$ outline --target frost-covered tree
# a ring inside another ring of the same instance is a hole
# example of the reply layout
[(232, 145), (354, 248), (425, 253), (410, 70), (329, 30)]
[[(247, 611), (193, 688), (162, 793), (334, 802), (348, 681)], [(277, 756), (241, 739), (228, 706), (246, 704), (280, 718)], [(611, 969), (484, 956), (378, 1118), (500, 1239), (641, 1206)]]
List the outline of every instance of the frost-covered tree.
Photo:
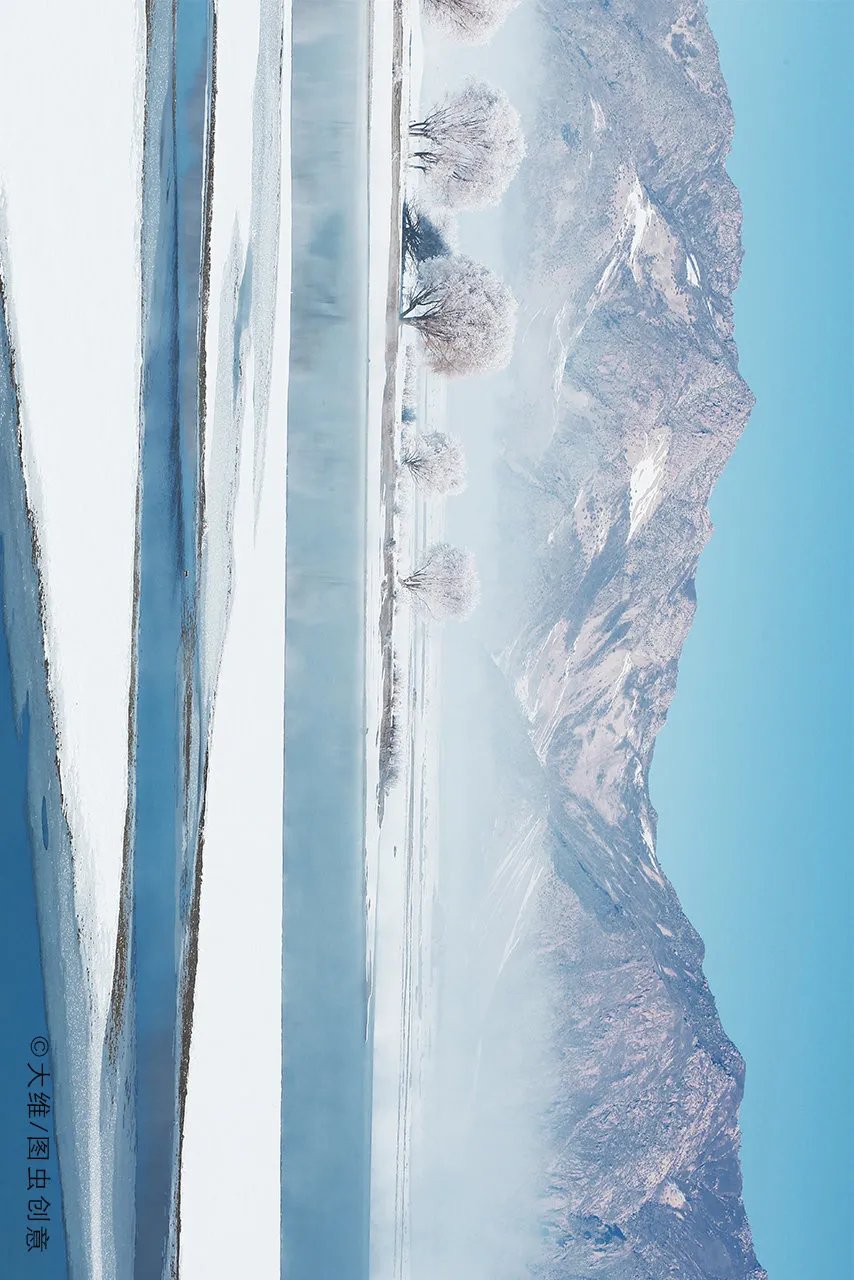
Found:
[(488, 40), (502, 24), (511, 10), (518, 4), (520, 0), (424, 0), (424, 10), (433, 23), (449, 37), (464, 43), (479, 43)]
[(445, 97), (423, 119), (410, 124), (410, 163), (424, 174), (427, 191), (438, 204), (458, 208), (481, 208), (495, 204), (500, 200), (518, 169), (525, 152), (525, 143), (519, 115), (504, 92), (481, 81), (469, 81), (460, 92)]
[(466, 485), (466, 463), (462, 444), (458, 439), (442, 432), (421, 433), (407, 430), (402, 438), (401, 461), (418, 485), (437, 494), (450, 494), (462, 492)]
[(446, 543), (436, 543), (429, 549), (424, 563), (408, 577), (401, 580), (401, 584), (415, 596), (436, 619), (467, 617), (477, 605), (479, 597), (479, 582), (474, 558), (470, 552), (452, 546)]
[(409, 424), (416, 422), (419, 390), (419, 362), (413, 346), (407, 345), (404, 351), (404, 374), (402, 394), (402, 423)]
[(382, 796), (386, 796), (399, 778), (403, 745), (402, 723), (404, 715), (401, 674), (397, 652), (393, 651), (391, 685), (388, 700), (384, 708), (380, 729), (379, 752), (379, 791)]
[(462, 255), (430, 259), (420, 264), (401, 313), (401, 321), (415, 328), (421, 336), (429, 363), (434, 371), (450, 375), (461, 375), (500, 369), (506, 366), (512, 354), (516, 323), (516, 301), (509, 289), (491, 270)]
[(457, 242), (456, 225), (447, 211), (439, 210), (428, 214), (416, 204), (408, 199), (404, 204), (402, 237), (404, 260), (413, 265), (433, 257), (449, 256), (454, 250)]

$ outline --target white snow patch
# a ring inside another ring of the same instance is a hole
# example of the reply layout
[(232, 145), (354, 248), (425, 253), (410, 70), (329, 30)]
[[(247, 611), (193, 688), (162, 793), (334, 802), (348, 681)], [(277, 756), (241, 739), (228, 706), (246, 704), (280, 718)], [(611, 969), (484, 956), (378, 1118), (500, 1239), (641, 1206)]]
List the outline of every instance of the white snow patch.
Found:
[(630, 526), (627, 541), (628, 543), (640, 527), (650, 518), (658, 502), (668, 454), (668, 436), (662, 432), (652, 444), (647, 439), (647, 451), (632, 469), (629, 488), (630, 492)]
[(609, 708), (611, 707), (624, 685), (627, 677), (633, 666), (632, 659), (630, 654), (626, 654), (622, 664), (621, 669), (613, 686), (609, 703)]
[(653, 859), (655, 858), (655, 842), (647, 814), (644, 810), (640, 817), (642, 835), (645, 843)]
[(686, 255), (686, 271), (688, 282), (694, 287), (698, 288), (700, 285), (700, 279), (698, 266), (695, 257), (690, 253)]
[(659, 1201), (677, 1211), (681, 1211), (687, 1203), (686, 1197), (676, 1184), (672, 1182), (668, 1182), (662, 1188), (659, 1194)]
[(636, 178), (630, 190), (626, 205), (626, 223), (632, 233), (632, 237), (629, 251), (629, 262), (633, 269), (638, 254), (651, 221), (652, 209), (638, 178)]
[(664, 880), (662, 876), (655, 865), (649, 867), (644, 863), (640, 863), (640, 869), (647, 879), (654, 882), (660, 887), (664, 887)]

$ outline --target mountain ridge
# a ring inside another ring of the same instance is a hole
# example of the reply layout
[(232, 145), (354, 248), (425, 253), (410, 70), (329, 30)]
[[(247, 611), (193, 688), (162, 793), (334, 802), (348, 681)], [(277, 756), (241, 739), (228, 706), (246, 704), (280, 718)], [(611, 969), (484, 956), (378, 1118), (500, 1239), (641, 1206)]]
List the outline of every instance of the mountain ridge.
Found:
[(734, 128), (731, 107), (703, 6), (683, 0), (614, 0), (573, 5), (544, 0), (539, 8), (544, 57), (536, 111), (528, 114), (529, 152), (508, 204), (505, 227), (516, 264), (509, 278), (520, 302), (519, 337), (504, 420), (501, 553), (516, 587), (489, 616), (491, 651), (526, 721), (546, 792), (550, 872), (541, 885), (536, 926), (540, 953), (561, 993), (552, 1028), (561, 1081), (547, 1120), (551, 1144), (547, 1256), (534, 1274), (556, 1280), (596, 1274), (620, 1280), (763, 1280), (741, 1198), (738, 1113), (744, 1086), (744, 1060), (723, 1029), (703, 969), (704, 948), (655, 855), (656, 818), (647, 786), (654, 747), (676, 687), (678, 660), (696, 610), (695, 569), (711, 532), (708, 499), (748, 419), (754, 398), (738, 371), (732, 302), (742, 258), (740, 198), (724, 167)]

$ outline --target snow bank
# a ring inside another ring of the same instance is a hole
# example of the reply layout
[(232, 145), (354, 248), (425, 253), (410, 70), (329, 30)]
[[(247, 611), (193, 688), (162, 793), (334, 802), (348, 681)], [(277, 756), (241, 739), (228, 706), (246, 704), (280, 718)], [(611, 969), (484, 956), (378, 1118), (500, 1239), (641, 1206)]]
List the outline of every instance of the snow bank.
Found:
[[(289, 158), (283, 153), (281, 199), (277, 189), (276, 152), (289, 141), (289, 12), (280, 0), (219, 0), (218, 49), (210, 303), (207, 322), (207, 399), (210, 414), (205, 459), (208, 522), (203, 555), (201, 618), (203, 691), (208, 709), (210, 750), (197, 971), (183, 1148), (180, 1253), (182, 1278), (278, 1273), (280, 1250), (281, 939), (286, 427), (290, 291)], [(283, 30), (286, 36), (282, 93), (278, 57)]]

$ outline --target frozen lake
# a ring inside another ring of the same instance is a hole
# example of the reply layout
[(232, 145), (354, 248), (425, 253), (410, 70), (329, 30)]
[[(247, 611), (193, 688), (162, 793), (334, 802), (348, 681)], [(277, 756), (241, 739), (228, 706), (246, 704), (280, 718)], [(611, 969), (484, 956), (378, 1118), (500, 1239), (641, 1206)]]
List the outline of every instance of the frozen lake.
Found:
[(365, 815), (364, 593), (365, 589), (365, 480), (367, 329), (367, 7), (340, 0), (296, 0), (293, 9), (292, 177), (293, 272), (288, 451), (285, 728), (282, 1158), (282, 1273), (290, 1280), (360, 1280), (367, 1275), (370, 1147), (370, 1060), (366, 1032), (364, 841)]

